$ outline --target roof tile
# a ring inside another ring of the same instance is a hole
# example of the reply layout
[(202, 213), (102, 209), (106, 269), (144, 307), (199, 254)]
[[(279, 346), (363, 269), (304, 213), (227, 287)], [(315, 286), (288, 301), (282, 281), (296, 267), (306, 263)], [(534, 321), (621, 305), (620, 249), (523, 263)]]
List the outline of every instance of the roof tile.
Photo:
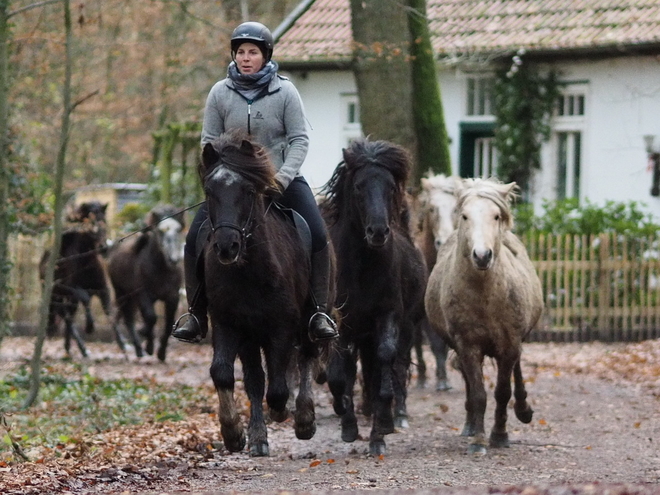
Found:
[[(499, 53), (524, 48), (530, 50), (582, 49), (645, 44), (660, 44), (660, 2), (654, 0), (427, 0), (427, 11), (433, 46), (437, 54), (446, 56), (464, 53)], [(344, 62), (350, 60), (352, 35), (349, 0), (317, 0), (277, 42), (277, 58), (281, 61), (305, 61)]]

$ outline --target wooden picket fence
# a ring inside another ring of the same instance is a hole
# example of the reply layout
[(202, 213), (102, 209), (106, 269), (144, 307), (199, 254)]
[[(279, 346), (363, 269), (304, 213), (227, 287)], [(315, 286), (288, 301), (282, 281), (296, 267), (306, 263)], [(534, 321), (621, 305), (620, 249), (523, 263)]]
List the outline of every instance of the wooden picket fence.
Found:
[[(543, 285), (545, 311), (540, 323), (529, 337), (528, 341), (635, 341), (660, 337), (660, 239), (622, 237), (612, 234), (603, 234), (596, 236), (566, 235), (562, 236), (546, 235), (527, 236), (523, 239)], [(41, 290), (38, 274), (38, 265), (42, 254), (49, 241), (47, 237), (16, 236), (10, 239), (9, 248), (14, 265), (10, 277), (13, 290), (12, 319), (16, 327), (37, 327)]]
[(565, 235), (561, 236), (545, 235), (528, 236), (523, 239), (543, 285), (545, 305), (545, 314), (539, 326), (530, 336), (530, 341), (635, 341), (660, 337), (660, 255), (659, 238), (634, 238), (611, 234), (601, 234), (597, 236)]

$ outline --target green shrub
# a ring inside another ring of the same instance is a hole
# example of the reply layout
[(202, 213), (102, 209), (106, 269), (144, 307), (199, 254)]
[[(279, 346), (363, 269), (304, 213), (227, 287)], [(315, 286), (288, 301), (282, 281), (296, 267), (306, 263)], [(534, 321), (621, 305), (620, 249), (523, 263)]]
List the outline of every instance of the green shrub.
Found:
[(530, 204), (522, 203), (515, 206), (516, 232), (520, 235), (530, 233), (590, 235), (594, 235), (602, 233), (614, 233), (639, 237), (654, 236), (660, 229), (660, 225), (652, 215), (643, 211), (643, 204), (635, 201), (622, 202), (608, 201), (601, 207), (587, 200), (581, 206), (576, 198), (561, 200), (543, 202), (543, 212), (538, 216), (534, 214), (533, 208)]

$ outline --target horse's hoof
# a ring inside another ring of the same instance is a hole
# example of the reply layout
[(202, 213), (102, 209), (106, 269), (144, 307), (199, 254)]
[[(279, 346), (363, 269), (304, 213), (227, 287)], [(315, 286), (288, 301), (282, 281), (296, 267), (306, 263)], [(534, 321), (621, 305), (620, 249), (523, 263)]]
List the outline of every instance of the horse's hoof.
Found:
[(269, 447), (267, 442), (257, 442), (249, 446), (249, 452), (251, 457), (265, 457), (269, 456)]
[(269, 409), (270, 418), (274, 421), (279, 423), (284, 422), (287, 418), (288, 420), (289, 412), (287, 408), (285, 408), (285, 409), (281, 411), (277, 411), (273, 409)]
[(221, 433), (224, 443), (224, 444), (228, 451), (233, 452), (240, 452), (245, 448), (246, 442), (244, 431), (241, 428), (240, 430), (232, 429), (221, 426)]
[(486, 446), (481, 444), (476, 444), (472, 443), (468, 445), (467, 454), (472, 455), (479, 456), (486, 455), (487, 451)]
[(452, 389), (452, 387), (449, 382), (449, 381), (445, 379), (443, 380), (439, 380), (436, 385), (436, 391), (448, 391)]
[(358, 429), (357, 420), (347, 421), (342, 420), (342, 431), (341, 435), (342, 441), (347, 442), (354, 442), (358, 437)]
[(491, 432), (489, 444), (491, 447), (500, 448), (506, 448), (510, 446), (509, 441), (508, 432), (500, 433)]
[(527, 424), (531, 422), (533, 417), (533, 409), (529, 405), (525, 403), (525, 408), (517, 408), (514, 403), (514, 409), (516, 417), (523, 423)]
[(386, 455), (386, 445), (384, 440), (371, 440), (369, 446), (370, 454), (375, 456)]
[(153, 355), (154, 350), (154, 346), (153, 343), (150, 343), (148, 342), (145, 348), (145, 352), (149, 355)]
[(310, 423), (312, 424), (307, 424), (303, 425), (296, 422), (294, 429), (295, 429), (296, 438), (303, 440), (308, 440), (312, 438), (315, 434), (316, 430), (316, 426), (315, 422)]
[(159, 349), (157, 356), (159, 360), (159, 361), (164, 362), (166, 361), (166, 351), (161, 349)]
[(396, 428), (401, 428), (406, 429), (410, 427), (409, 422), (407, 418), (407, 416), (397, 416), (394, 420), (394, 424)]

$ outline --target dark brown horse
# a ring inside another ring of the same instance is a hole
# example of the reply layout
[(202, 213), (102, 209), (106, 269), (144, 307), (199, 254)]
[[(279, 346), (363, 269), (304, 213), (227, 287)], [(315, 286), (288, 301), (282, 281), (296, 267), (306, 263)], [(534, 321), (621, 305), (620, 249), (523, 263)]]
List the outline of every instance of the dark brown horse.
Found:
[[(250, 401), (250, 415), (247, 445), (252, 456), (269, 455), (269, 449), (262, 403), (265, 395), (271, 418), (282, 422), (289, 416), (286, 407), (289, 392), (286, 379), (288, 363), (293, 355), (298, 357), (299, 387), (294, 418), (295, 433), (298, 439), (310, 439), (316, 430), (311, 372), (320, 350), (308, 339), (307, 324), (314, 311), (310, 291), (310, 261), (292, 221), (273, 204), (266, 192), (274, 186), (274, 168), (265, 149), (238, 131), (223, 135), (203, 148), (201, 170), (207, 205), (210, 231), (204, 247), (204, 268), (213, 344), (213, 358), (210, 371), (219, 399), (219, 417), (224, 444), (229, 451), (241, 451), (247, 442), (234, 399), (234, 361), (238, 355), (243, 367), (245, 389)], [(265, 374), (262, 364), (262, 351), (267, 369)]]
[(408, 154), (403, 148), (385, 141), (357, 140), (344, 153), (344, 159), (325, 188), (326, 200), (322, 204), (337, 255), (338, 273), (337, 305), (342, 313), (338, 350), (330, 356), (327, 372), (335, 412), (341, 416), (342, 440), (352, 442), (359, 436), (353, 401), (353, 388), (356, 380), (357, 358), (361, 361), (366, 401), (373, 410), (373, 422), (370, 438), (370, 452), (378, 456), (386, 451), (384, 435), (393, 432), (395, 425), (407, 427), (406, 393), (410, 355), (415, 327), (423, 324), (425, 318), (423, 300), (427, 277), (425, 266), (421, 254), (414, 245), (409, 231), (409, 214), (405, 191), (410, 163)]
[[(99, 298), (106, 316), (110, 314), (110, 293), (107, 282), (104, 264), (100, 254), (105, 249), (106, 233), (105, 213), (107, 205), (94, 201), (80, 204), (69, 212), (66, 219), (66, 228), (62, 235), (59, 258), (56, 263), (48, 317), (47, 332), (51, 336), (57, 334), (58, 320), (62, 320), (65, 325), (65, 351), (70, 354), (71, 339), (75, 340), (83, 356), (87, 357), (86, 347), (74, 321), (78, 306), (82, 304), (85, 311), (86, 320), (85, 331), (91, 334), (94, 330), (94, 323), (90, 308), (91, 298), (95, 296)], [(46, 266), (51, 253), (46, 251), (41, 260), (39, 268), (41, 280), (45, 278)]]
[[(140, 336), (146, 340), (145, 349), (147, 354), (152, 355), (154, 351), (154, 327), (158, 321), (154, 303), (160, 301), (164, 302), (165, 314), (164, 327), (160, 335), (160, 343), (157, 355), (160, 361), (165, 361), (168, 340), (173, 324), (179, 301), (179, 292), (182, 285), (182, 273), (180, 262), (182, 255), (182, 233), (184, 226), (183, 216), (172, 205), (160, 205), (151, 210), (146, 218), (147, 230), (128, 238), (115, 247), (110, 254), (108, 265), (109, 274), (115, 293), (116, 312), (113, 327), (117, 341), (121, 348), (125, 349), (124, 341), (119, 330), (119, 324), (122, 319), (128, 331), (138, 357), (144, 356)], [(143, 326), (138, 335), (135, 328), (135, 316), (138, 308), (143, 321)]]

